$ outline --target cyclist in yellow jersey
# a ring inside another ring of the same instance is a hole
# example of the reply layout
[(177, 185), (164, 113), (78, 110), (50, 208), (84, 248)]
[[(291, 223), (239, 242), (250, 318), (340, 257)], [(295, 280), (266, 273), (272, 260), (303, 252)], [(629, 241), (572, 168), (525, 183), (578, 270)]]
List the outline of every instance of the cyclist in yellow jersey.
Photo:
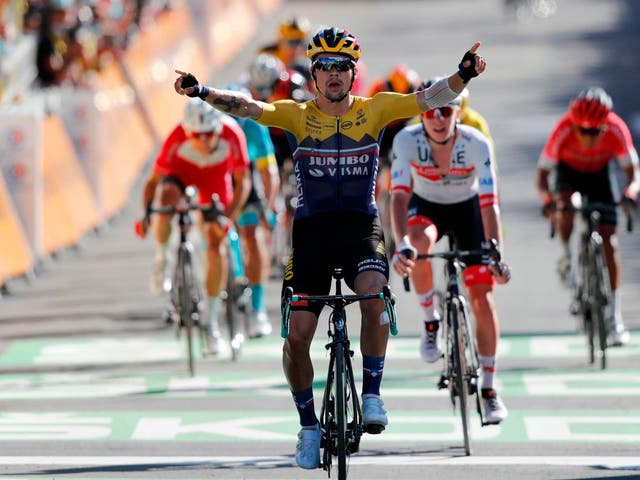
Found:
[[(334, 27), (321, 30), (312, 37), (306, 49), (317, 94), (314, 99), (299, 103), (288, 99), (267, 103), (255, 100), (241, 94), (200, 85), (192, 74), (178, 70), (174, 86), (178, 94), (199, 97), (220, 110), (238, 116), (249, 116), (261, 124), (279, 127), (287, 131), (292, 145), (298, 193), (298, 202), (292, 229), (293, 248), (282, 287), (291, 286), (296, 294), (324, 295), (330, 293), (332, 268), (341, 266), (347, 286), (358, 294), (379, 293), (388, 282), (389, 270), (374, 194), (378, 163), (379, 139), (386, 125), (395, 119), (409, 117), (447, 104), (457, 96), (471, 79), (486, 70), (486, 61), (476, 53), (481, 43), (477, 42), (464, 55), (455, 73), (426, 89), (406, 94), (383, 92), (371, 98), (354, 96), (351, 92), (361, 51), (357, 39), (346, 30)], [(294, 304), (289, 333), (283, 348), (283, 366), (300, 418), (301, 428), (296, 449), (296, 462), (301, 468), (314, 469), (320, 465), (319, 451), (321, 434), (313, 403), (313, 366), (309, 353), (322, 305)], [(380, 386), (389, 332), (389, 320), (382, 300), (361, 301), (362, 322), (360, 345), (363, 361), (362, 403), (364, 429), (379, 432), (389, 422), (380, 395)]]
[(469, 92), (466, 87), (461, 94), (462, 102), (460, 109), (460, 123), (462, 124), (471, 126), (482, 132), (490, 141), (493, 145), (493, 140), (487, 120), (477, 111), (469, 106), (469, 100), (468, 102)]

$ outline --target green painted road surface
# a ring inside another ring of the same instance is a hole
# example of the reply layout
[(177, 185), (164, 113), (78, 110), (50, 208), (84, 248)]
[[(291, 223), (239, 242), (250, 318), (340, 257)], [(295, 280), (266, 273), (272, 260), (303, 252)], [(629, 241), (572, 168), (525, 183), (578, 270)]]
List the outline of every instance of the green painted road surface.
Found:
[[(32, 442), (36, 441), (59, 442), (81, 441), (186, 442), (280, 442), (295, 443), (299, 420), (292, 409), (263, 411), (215, 411), (207, 410), (187, 412), (164, 411), (142, 412), (123, 411), (111, 412), (3, 412), (0, 416), (0, 442)], [(587, 410), (573, 409), (570, 413), (553, 410), (530, 410), (524, 411), (512, 410), (508, 420), (501, 425), (482, 427), (477, 418), (472, 418), (471, 433), (474, 442), (549, 442), (640, 443), (640, 410)], [(448, 410), (394, 411), (389, 414), (389, 425), (383, 436), (363, 436), (363, 444), (399, 442), (459, 442), (462, 437), (460, 417)]]
[[(228, 372), (223, 369), (190, 377), (186, 374), (134, 374), (130, 375), (98, 373), (10, 374), (0, 375), (0, 400), (29, 400), (134, 397), (212, 397), (216, 398), (254, 396), (290, 398), (290, 393), (283, 374), (279, 371)], [(523, 371), (506, 370), (499, 373), (497, 386), (510, 397), (640, 397), (640, 373), (636, 370), (621, 370), (591, 371), (561, 370), (541, 371)], [(384, 398), (448, 398), (448, 391), (435, 388), (439, 377), (432, 367), (418, 364), (415, 370), (405, 370), (389, 369), (384, 372)], [(318, 378), (313, 387), (318, 391), (324, 387), (324, 382)], [(361, 373), (356, 371), (356, 380), (361, 381)]]
[[(123, 338), (85, 337), (76, 339), (47, 338), (18, 340), (12, 341), (0, 356), (0, 366), (69, 366), (86, 364), (99, 365), (155, 362), (185, 359), (186, 347), (179, 341), (169, 336), (167, 338), (139, 339)], [(577, 335), (506, 335), (501, 337), (499, 355), (500, 361), (511, 359), (538, 359), (586, 358), (587, 354), (584, 336)], [(250, 360), (261, 359), (280, 359), (282, 344), (281, 338), (272, 337), (245, 342), (242, 353), (242, 359)], [(419, 360), (417, 337), (391, 337), (387, 353), (387, 359)], [(634, 335), (631, 343), (623, 348), (608, 349), (607, 353), (611, 358), (626, 357), (635, 357), (640, 359), (640, 336)], [(312, 347), (312, 358), (317, 359), (326, 358), (325, 341), (317, 335)], [(357, 337), (352, 340), (352, 350), (359, 351)]]

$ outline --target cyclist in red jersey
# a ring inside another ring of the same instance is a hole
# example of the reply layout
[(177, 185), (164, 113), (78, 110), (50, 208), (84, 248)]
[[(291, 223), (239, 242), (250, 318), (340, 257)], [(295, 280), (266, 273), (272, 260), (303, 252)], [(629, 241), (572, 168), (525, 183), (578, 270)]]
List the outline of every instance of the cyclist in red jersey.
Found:
[[(183, 119), (166, 138), (143, 190), (143, 208), (154, 200), (158, 206), (175, 206), (185, 192), (185, 187), (194, 186), (199, 190), (199, 202), (204, 204), (211, 203), (212, 194), (217, 194), (225, 208), (224, 215), (234, 220), (248, 197), (251, 185), (246, 139), (241, 127), (231, 118), (198, 99), (192, 99), (187, 105)], [(206, 280), (212, 353), (217, 354), (224, 348), (218, 325), (218, 316), (220, 309), (219, 295), (226, 277), (227, 261), (225, 237), (226, 232), (216, 221), (208, 221), (205, 214), (201, 226), (203, 236), (207, 244), (207, 267)], [(154, 221), (154, 233), (157, 247), (151, 284), (152, 291), (158, 295), (167, 290), (163, 285), (169, 285), (168, 258), (168, 245), (171, 232), (172, 215), (157, 214)]]
[[(562, 253), (558, 263), (558, 272), (562, 280), (567, 279), (570, 262), (569, 240), (572, 232), (574, 213), (562, 209), (571, 204), (571, 196), (576, 192), (587, 196), (589, 201), (608, 204), (612, 207), (602, 211), (599, 231), (603, 238), (605, 258), (608, 267), (612, 292), (613, 315), (610, 321), (610, 340), (612, 345), (617, 346), (628, 343), (630, 335), (624, 325), (621, 312), (620, 285), (620, 260), (618, 251), (616, 206), (621, 200), (620, 190), (613, 168), (616, 160), (627, 178), (621, 196), (629, 201), (622, 202), (623, 209), (636, 202), (640, 181), (638, 170), (638, 155), (633, 145), (630, 132), (624, 121), (612, 111), (612, 99), (600, 86), (583, 89), (571, 102), (568, 110), (551, 133), (539, 159), (536, 180), (536, 187), (543, 203), (543, 212), (547, 217), (551, 216), (551, 206), (555, 201), (556, 209), (554, 220), (562, 246)], [(550, 188), (549, 176), (553, 170), (556, 174), (554, 190)]]

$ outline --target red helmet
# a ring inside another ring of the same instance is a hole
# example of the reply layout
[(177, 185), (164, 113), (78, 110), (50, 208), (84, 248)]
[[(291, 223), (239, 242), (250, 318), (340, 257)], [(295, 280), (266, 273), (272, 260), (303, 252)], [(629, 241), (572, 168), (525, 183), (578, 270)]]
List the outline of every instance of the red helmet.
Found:
[(599, 87), (590, 87), (581, 91), (571, 102), (569, 108), (570, 117), (574, 124), (589, 127), (599, 127), (605, 122), (608, 115), (612, 109), (612, 100), (605, 90)]

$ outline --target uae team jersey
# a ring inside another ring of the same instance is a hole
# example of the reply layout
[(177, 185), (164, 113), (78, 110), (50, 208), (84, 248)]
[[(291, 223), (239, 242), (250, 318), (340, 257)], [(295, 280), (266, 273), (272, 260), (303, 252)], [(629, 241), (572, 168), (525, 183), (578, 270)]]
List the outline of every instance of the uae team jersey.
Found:
[(232, 172), (245, 172), (249, 167), (246, 138), (241, 128), (230, 116), (223, 119), (223, 124), (217, 148), (208, 154), (202, 155), (194, 148), (183, 127), (179, 125), (173, 130), (164, 143), (154, 165), (154, 171), (165, 177), (169, 176), (177, 178), (184, 187), (192, 185), (198, 188), (200, 203), (210, 203), (212, 194), (218, 194), (221, 202), (226, 206), (231, 203), (233, 195)]
[(392, 172), (392, 191), (403, 191), (417, 195), (428, 201), (443, 204), (452, 204), (462, 202), (478, 195), (481, 208), (497, 205), (497, 193), (496, 176), (493, 164), (492, 151), (489, 141), (479, 130), (466, 125), (458, 125), (456, 138), (452, 149), (450, 172), (446, 175), (441, 175), (433, 159), (432, 152), (425, 135), (422, 123), (406, 127), (396, 135), (393, 145)]
[(378, 141), (385, 126), (392, 120), (414, 116), (421, 112), (414, 93), (405, 95), (385, 92), (371, 98), (355, 97), (351, 108), (341, 117), (330, 116), (320, 111), (314, 101), (299, 103), (289, 100), (278, 101), (266, 106), (258, 122), (264, 125), (279, 127), (286, 131), (292, 149), (298, 193), (295, 220), (319, 213), (345, 210), (377, 215), (375, 196), (375, 184), (378, 165)]
[(579, 172), (588, 173), (598, 172), (604, 168), (615, 158), (622, 167), (638, 164), (638, 155), (633, 145), (630, 132), (623, 120), (613, 112), (610, 112), (604, 125), (605, 129), (599, 142), (592, 148), (586, 149), (582, 147), (573, 128), (572, 122), (568, 114), (562, 117), (550, 135), (541, 155), (538, 165), (548, 170), (553, 169), (558, 162), (564, 163)]

